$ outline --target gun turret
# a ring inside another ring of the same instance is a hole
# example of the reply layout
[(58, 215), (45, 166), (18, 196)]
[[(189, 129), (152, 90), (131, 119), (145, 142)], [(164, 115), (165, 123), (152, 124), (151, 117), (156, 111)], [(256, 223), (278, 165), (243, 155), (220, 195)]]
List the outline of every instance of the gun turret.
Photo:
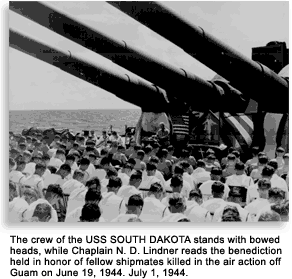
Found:
[[(289, 104), (288, 100), (289, 96), (288, 81), (282, 78), (265, 66), (248, 58), (208, 33), (200, 27), (196, 26), (190, 22), (178, 15), (173, 11), (161, 4), (156, 2), (143, 2), (115, 1), (117, 2), (107, 2), (112, 5), (180, 47), (187, 53), (194, 58), (198, 60), (231, 82), (232, 85), (243, 93), (243, 96), (248, 96), (258, 102), (262, 111), (267, 111), (277, 113), (281, 113), (288, 112)], [(275, 102), (275, 96), (281, 100), (281, 102)], [(244, 74), (245, 78), (243, 79), (239, 72)]]
[[(141, 107), (144, 111), (163, 112), (168, 110), (169, 103), (166, 99), (166, 94), (164, 90), (147, 83), (142, 80), (131, 78), (127, 75), (123, 75), (109, 70), (83, 57), (78, 56), (54, 46), (39, 40), (30, 35), (20, 33), (11, 28), (10, 27), (9, 40), (10, 47), (11, 47), (54, 66), (78, 78), (86, 81), (90, 83), (114, 94), (118, 97), (126, 101)], [(149, 96), (149, 102), (140, 96), (137, 92), (144, 95)], [(155, 104), (151, 101), (155, 97)]]
[[(249, 98), (244, 98), (240, 92), (229, 85), (223, 86), (205, 80), (185, 70), (177, 68), (145, 53), (135, 48), (124, 42), (121, 42), (109, 36), (98, 30), (86, 25), (52, 5), (36, 2), (18, 2), (10, 1), (10, 8), (11, 10), (75, 42), (86, 48), (99, 54), (156, 85), (167, 91), (168, 99), (173, 110), (185, 113), (191, 105), (192, 110), (203, 111), (211, 110), (216, 111), (221, 110), (231, 112), (235, 109), (238, 112), (246, 112), (249, 105)], [(194, 93), (199, 95), (199, 102), (193, 102)], [(230, 107), (229, 102), (238, 104)]]

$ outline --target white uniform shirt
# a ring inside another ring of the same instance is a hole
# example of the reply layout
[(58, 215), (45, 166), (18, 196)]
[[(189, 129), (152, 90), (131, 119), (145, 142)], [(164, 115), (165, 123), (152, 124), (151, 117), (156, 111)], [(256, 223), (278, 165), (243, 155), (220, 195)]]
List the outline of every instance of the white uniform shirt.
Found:
[(70, 195), (74, 190), (83, 188), (85, 186), (82, 183), (77, 180), (73, 179), (69, 179), (71, 180), (66, 181), (61, 187), (63, 191), (64, 194), (66, 194)]
[(20, 183), (21, 179), (25, 177), (25, 176), (22, 172), (14, 170), (10, 172), (9, 175), (9, 180), (15, 183)]
[(59, 159), (54, 157), (52, 157), (49, 162), (48, 166), (52, 166), (56, 168), (57, 168), (57, 170), (59, 169), (62, 164), (63, 166), (63, 162)]
[(26, 187), (23, 188), (29, 187), (36, 190), (39, 193), (39, 197), (44, 197), (43, 190), (45, 187), (44, 183), (43, 178), (36, 174), (35, 174), (31, 176), (26, 178), (21, 179), (20, 184)]
[(251, 216), (253, 220), (254, 220), (256, 216), (262, 209), (270, 204), (268, 200), (268, 199), (257, 198), (257, 199), (248, 204), (245, 208), (245, 210), (247, 210)]
[(27, 163), (23, 171), (24, 174), (27, 174), (27, 176), (30, 176), (34, 174), (35, 170), (35, 168), (36, 164), (33, 162), (29, 162), (31, 163)]
[(214, 215), (215, 211), (222, 206), (223, 206), (227, 204), (223, 199), (219, 198), (214, 198), (210, 199), (204, 202), (202, 202), (204, 203), (200, 206), (208, 210), (211, 214), (212, 215)]
[(184, 180), (188, 182), (191, 188), (191, 190), (194, 189), (194, 188), (196, 185), (197, 184), (194, 178), (186, 172), (184, 172), (183, 176), (183, 180)]
[(131, 196), (136, 194), (141, 196), (142, 197), (143, 197), (142, 192), (138, 190), (135, 186), (129, 185), (123, 185), (119, 190), (117, 194), (120, 197), (124, 200), (125, 204), (127, 204), (129, 199)]
[(120, 214), (126, 212), (126, 209), (125, 204), (122, 198), (118, 196), (113, 192), (108, 192), (103, 194), (102, 195), (102, 199), (99, 204), (100, 207), (102, 211), (102, 215), (101, 215), (105, 221), (106, 222), (110, 222), (114, 219)]
[[(211, 180), (210, 180), (205, 182), (204, 182), (199, 188), (203, 196), (203, 200), (205, 201), (211, 198), (212, 198), (212, 184), (217, 181)], [(223, 199), (225, 199), (227, 198), (230, 191), (228, 185), (224, 184), (224, 194)]]
[(10, 202), (9, 203), (9, 207), (8, 218), (9, 222), (13, 223), (17, 222), (21, 222), (23, 212), (28, 209), (29, 205), (28, 204), (23, 198), (17, 197)]
[(141, 213), (140, 218), (142, 221), (143, 222), (160, 222), (165, 216), (169, 214), (168, 208), (163, 204), (162, 204), (160, 200), (157, 199), (153, 196), (149, 196), (144, 199), (144, 203), (143, 208)]
[(212, 218), (212, 217), (209, 211), (206, 209), (200, 206), (197, 202), (193, 201), (187, 201), (187, 208), (185, 212), (184, 213), (191, 221), (192, 222), (198, 223), (207, 222), (211, 222)]
[(271, 179), (270, 182), (271, 180), (271, 186), (274, 187), (280, 188), (280, 189), (284, 191), (286, 195), (285, 195), (287, 200), (289, 200), (288, 186), (287, 185), (286, 181), (282, 178), (276, 174), (274, 174)]
[(156, 177), (154, 176), (145, 176), (147, 177), (143, 177), (142, 181), (138, 189), (139, 190), (142, 192), (143, 198), (147, 198), (146, 197), (148, 194), (150, 188), (152, 184), (157, 182), (160, 183), (162, 182)]
[(58, 218), (56, 210), (55, 210), (47, 200), (43, 199), (38, 199), (38, 200), (30, 204), (28, 208), (23, 214), (23, 219), (27, 221), (32, 218), (34, 212), (37, 205), (42, 203), (46, 203), (46, 204), (50, 205), (51, 209), (51, 220), (50, 218), (49, 222), (54, 222), (52, 223), (58, 222)]
[(85, 203), (85, 196), (88, 190), (88, 188), (84, 186), (79, 188), (78, 188), (71, 192), (71, 193), (68, 200), (67, 209), (67, 215), (77, 208), (79, 207), (83, 207)]
[[(189, 194), (192, 189), (191, 188), (190, 184), (185, 180), (183, 180), (183, 186), (181, 191), (181, 195), (188, 199), (189, 198)], [(172, 189), (170, 185), (171, 183), (171, 179), (170, 179), (165, 183), (166, 185), (165, 190), (172, 193)], [(169, 193), (165, 194), (168, 196), (171, 194)]]
[(199, 170), (197, 169), (196, 173), (193, 173), (192, 176), (194, 180), (196, 183), (197, 184), (205, 182), (211, 180), (210, 174), (211, 173), (202, 168), (199, 168)]
[(252, 222), (252, 220), (251, 216), (248, 211), (242, 208), (239, 204), (231, 202), (228, 202), (216, 210), (213, 216), (212, 221), (213, 222), (218, 222), (221, 220), (224, 209), (227, 205), (235, 206), (238, 210), (242, 222)]
[(121, 178), (122, 182), (122, 185), (128, 185), (129, 183), (130, 178), (127, 174), (123, 173), (118, 173), (118, 177)]
[[(285, 195), (287, 200), (289, 199), (289, 195), (288, 188), (286, 181), (280, 177), (278, 175), (274, 174), (271, 179), (270, 182), (271, 182), (271, 186), (272, 188), (275, 187), (279, 188), (285, 192), (287, 194)], [(259, 198), (258, 188), (258, 184), (254, 184), (254, 185), (248, 188), (247, 195), (247, 203), (249, 203), (253, 201), (255, 199)]]

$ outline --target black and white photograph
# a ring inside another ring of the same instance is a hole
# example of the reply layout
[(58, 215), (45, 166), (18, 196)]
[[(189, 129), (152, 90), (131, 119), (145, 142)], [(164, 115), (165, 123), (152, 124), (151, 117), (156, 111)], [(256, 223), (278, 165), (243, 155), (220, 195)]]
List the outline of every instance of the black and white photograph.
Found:
[(9, 107), (9, 207), (7, 224), (40, 222), (76, 224), (82, 222), (111, 223), (143, 222), (150, 223), (171, 223), (180, 222), (203, 223), (240, 222), (289, 222), (289, 1), (175, 1), (169, 2), (93, 1), (39, 2), (9, 1), (8, 91)]

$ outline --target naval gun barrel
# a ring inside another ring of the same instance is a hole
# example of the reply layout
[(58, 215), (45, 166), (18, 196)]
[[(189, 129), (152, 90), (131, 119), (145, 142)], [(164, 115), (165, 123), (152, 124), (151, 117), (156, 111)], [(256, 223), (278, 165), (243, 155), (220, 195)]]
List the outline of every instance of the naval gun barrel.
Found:
[[(289, 96), (288, 81), (282, 78), (265, 66), (248, 58), (204, 30), (203, 28), (196, 26), (189, 21), (179, 15), (174, 11), (157, 2), (148, 2), (110, 1), (110, 4), (165, 38), (180, 47), (188, 54), (219, 74), (228, 80), (236, 88), (242, 92), (244, 96), (248, 95), (252, 99), (258, 102), (261, 110), (278, 113), (288, 112), (289, 107), (288, 100)], [(275, 98), (279, 98), (279, 102), (275, 102)]]
[[(63, 50), (33, 37), (22, 32), (19, 32), (10, 27), (9, 38), (9, 45), (13, 48), (29, 55), (54, 66), (78, 78), (88, 82), (105, 90), (112, 93), (125, 101), (129, 102), (142, 108), (143, 111), (162, 112), (168, 111), (169, 104), (166, 98), (165, 91), (142, 80), (129, 77), (129, 75), (123, 75), (107, 69), (82, 56), (75, 55), (69, 51)], [(155, 103), (145, 101), (137, 92), (149, 96), (150, 100), (155, 99)]]
[[(241, 93), (235, 90), (226, 90), (214, 83), (202, 79), (191, 73), (173, 66), (147, 54), (131, 46), (125, 42), (117, 40), (98, 30), (77, 20), (60, 9), (48, 3), (10, 1), (9, 9), (27, 18), (88, 49), (103, 56), (108, 59), (167, 91), (167, 96), (171, 106), (178, 111), (179, 106), (183, 109), (191, 106), (193, 110), (202, 111), (206, 111), (211, 110), (216, 111), (221, 110), (230, 112), (234, 111), (234, 106), (230, 106), (228, 102), (237, 102), (236, 112), (245, 112), (248, 106), (248, 100), (244, 99)], [(196, 102), (194, 102), (194, 96), (196, 93)], [(147, 95), (142, 99), (149, 98)]]

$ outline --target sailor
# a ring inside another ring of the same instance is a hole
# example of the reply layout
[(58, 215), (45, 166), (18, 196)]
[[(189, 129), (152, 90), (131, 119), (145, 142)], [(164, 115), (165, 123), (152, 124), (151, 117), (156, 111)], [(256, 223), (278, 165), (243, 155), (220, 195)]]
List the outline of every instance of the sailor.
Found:
[(263, 178), (265, 179), (260, 179), (257, 184), (258, 187), (257, 188), (259, 196), (245, 207), (245, 209), (251, 214), (253, 221), (259, 212), (261, 210), (266, 206), (269, 205), (269, 189), (271, 189), (271, 183), (269, 179)]
[[(190, 197), (189, 196), (190, 191), (192, 190), (191, 186), (187, 181), (183, 179), (183, 185), (181, 191), (180, 190), (181, 195), (185, 197), (186, 198)], [(173, 177), (179, 175), (177, 176), (181, 176), (183, 178), (184, 171), (182, 167), (179, 165), (174, 166)], [(173, 179), (168, 179), (170, 180), (166, 181), (165, 186), (166, 196), (169, 196), (169, 194), (173, 193), (173, 190), (171, 186), (171, 180)]]
[(95, 167), (91, 164), (89, 159), (85, 158), (80, 159), (79, 170), (83, 171), (85, 174), (85, 181), (87, 181), (92, 178), (92, 174), (95, 170)]
[(72, 144), (72, 146), (69, 152), (68, 151), (68, 155), (70, 155), (76, 151), (78, 151), (79, 147), (79, 143), (75, 142)]
[(135, 194), (130, 197), (127, 204), (126, 205), (127, 210), (126, 213), (122, 213), (116, 218), (111, 221), (113, 222), (128, 222), (130, 219), (139, 217), (142, 211), (144, 204), (143, 198), (139, 195)]
[(188, 219), (186, 215), (184, 214), (186, 209), (186, 199), (183, 197), (178, 193), (174, 193), (169, 197), (168, 204), (169, 214), (168, 214), (160, 221), (163, 222), (178, 222), (183, 219)]
[(146, 198), (147, 196), (151, 185), (156, 182), (161, 183), (161, 179), (160, 181), (155, 175), (157, 168), (156, 164), (150, 162), (146, 164), (146, 176), (143, 176), (142, 182), (141, 183), (138, 189), (139, 190), (142, 192), (143, 198)]
[(92, 189), (100, 193), (101, 191), (101, 186), (100, 182), (98, 178), (92, 178), (85, 183), (85, 186), (81, 185), (81, 186), (72, 191), (69, 197), (67, 205), (67, 214), (71, 212), (76, 209), (76, 208), (81, 206), (82, 207), (85, 203), (85, 197), (87, 192), (91, 189)]
[(232, 152), (233, 156), (234, 154), (236, 158), (236, 162), (240, 162), (241, 161), (240, 158), (240, 152), (237, 150), (235, 150)]
[(278, 188), (275, 188), (271, 187), (268, 193), (268, 197), (269, 203), (259, 211), (254, 219), (255, 219), (256, 222), (260, 217), (262, 213), (268, 210), (272, 210), (280, 214), (282, 222), (283, 221), (288, 221), (289, 217), (288, 215), (289, 211), (289, 201), (285, 200), (285, 192)]
[(276, 187), (282, 189), (285, 193), (287, 201), (289, 199), (289, 195), (288, 188), (286, 181), (281, 177), (278, 174), (278, 162), (274, 159), (273, 159), (268, 163), (268, 167), (269, 166), (273, 167), (275, 172), (274, 173), (271, 179), (271, 181), (272, 187)]
[(168, 153), (167, 149), (162, 149), (160, 153), (159, 152), (160, 157), (159, 155), (160, 162), (159, 162), (157, 167), (158, 169), (163, 175), (165, 179), (168, 179), (171, 175), (172, 164), (171, 161), (167, 160)]
[[(19, 195), (15, 195), (16, 194), (16, 186), (13, 182), (9, 182), (9, 206), (8, 217), (10, 222), (21, 222), (22, 220), (22, 215), (24, 211), (28, 208), (30, 203), (36, 200), (37, 200), (37, 196), (36, 192), (31, 189), (26, 189), (21, 197)], [(14, 195), (10, 195), (12, 190), (14, 193)], [(32, 195), (28, 199), (28, 193)]]
[(125, 203), (121, 197), (117, 195), (117, 194), (119, 190), (122, 185), (122, 180), (118, 177), (112, 177), (111, 179), (110, 177), (107, 187), (107, 192), (103, 193), (102, 195), (102, 199), (99, 204), (100, 207), (102, 211), (102, 216), (105, 221), (106, 222), (110, 222), (120, 214), (126, 212), (126, 210)]
[(232, 175), (227, 177), (226, 182), (226, 186), (227, 184), (230, 190), (230, 191), (228, 195), (232, 200), (233, 202), (238, 203), (243, 207), (245, 206), (247, 193), (248, 188), (254, 185), (253, 179), (245, 174), (245, 165), (241, 162), (239, 162), (235, 164), (235, 169), (236, 173)]
[(205, 201), (203, 203), (201, 206), (210, 212), (211, 215), (213, 216), (216, 210), (221, 207), (221, 206), (226, 205), (226, 201), (223, 199), (225, 192), (225, 186), (222, 182), (218, 181), (214, 181), (211, 187), (211, 191), (213, 198)]
[(220, 217), (219, 222), (239, 222), (243, 221), (241, 219), (240, 213), (237, 207), (229, 204), (228, 204), (224, 206), (221, 218)]
[[(264, 178), (268, 179), (271, 183), (271, 187), (274, 188), (279, 188), (284, 191), (284, 192), (286, 195), (286, 199), (289, 199), (288, 190), (287, 184), (286, 184), (285, 180), (284, 180), (277, 176), (274, 176), (275, 172), (275, 168), (271, 166), (268, 165), (264, 167), (262, 171), (262, 178)], [(247, 203), (248, 203), (259, 197), (259, 194), (257, 190), (258, 189), (258, 185), (257, 184), (253, 184), (255, 185), (248, 188), (247, 197)]]
[(74, 190), (79, 189), (83, 187), (84, 187), (84, 182), (85, 184), (84, 177), (84, 172), (81, 171), (77, 169), (77, 170), (74, 171), (73, 176), (72, 178), (68, 180), (62, 185), (61, 186), (62, 189), (64, 194), (70, 195)]
[(197, 182), (193, 176), (192, 177), (193, 170), (192, 166), (186, 161), (183, 161), (178, 164), (183, 168), (184, 172), (183, 176), (183, 180), (185, 180), (190, 184), (191, 190), (195, 188), (197, 184)]
[(117, 149), (117, 151), (113, 156), (113, 160), (119, 160), (123, 165), (127, 162), (127, 158), (124, 153), (125, 151), (125, 147), (121, 145), (119, 145)]
[(172, 164), (173, 164), (177, 163), (178, 159), (177, 157), (173, 156), (174, 152), (174, 147), (171, 145), (170, 144), (167, 148), (168, 154), (166, 159), (172, 162)]
[[(251, 152), (253, 157), (252, 158), (252, 159), (247, 160), (245, 166), (246, 164), (246, 166), (248, 170), (251, 166), (252, 165), (257, 165), (258, 163), (258, 159), (259, 147), (255, 147), (257, 146), (253, 147), (252, 148)], [(249, 174), (251, 171), (250, 169), (250, 171)]]
[[(215, 181), (220, 181), (222, 178), (222, 172), (221, 168), (215, 167), (211, 170), (210, 176), (210, 180), (206, 181), (199, 186), (199, 188), (202, 194), (203, 200), (203, 201), (207, 201), (208, 199), (212, 198), (212, 185), (213, 185)], [(224, 184), (224, 194), (223, 199), (225, 199), (226, 200), (229, 194), (230, 189), (229, 189), (228, 185)]]
[(186, 207), (185, 215), (189, 218), (191, 222), (199, 223), (206, 222), (211, 222), (212, 218), (211, 214), (210, 213), (207, 209), (201, 207), (201, 205), (203, 201), (203, 197), (201, 192), (198, 188), (198, 190), (192, 190), (189, 195), (189, 199), (186, 204), (187, 208)]
[(134, 144), (133, 151), (131, 154), (130, 156), (129, 154), (129, 160), (131, 158), (136, 159), (137, 157), (137, 155), (138, 151), (142, 150), (142, 149), (141, 145), (137, 144), (135, 146)]
[(226, 167), (223, 171), (223, 177), (225, 178), (231, 175), (235, 174), (236, 170), (235, 172), (235, 165), (237, 161), (237, 160), (236, 156), (232, 153), (227, 156), (227, 163)]
[(66, 157), (65, 156), (65, 151), (62, 149), (58, 149), (56, 152), (54, 157), (51, 157), (49, 164), (49, 166), (53, 166), (57, 168), (58, 169), (59, 169), (61, 165), (65, 162)]
[[(137, 151), (137, 154), (135, 159), (136, 163), (134, 167), (135, 170), (142, 170), (140, 169), (145, 168), (145, 163), (143, 161), (145, 154), (146, 153), (142, 150), (138, 150), (140, 151)], [(143, 164), (144, 166), (144, 167), (142, 166)]]
[[(153, 155), (150, 159), (149, 162), (155, 164), (156, 166), (156, 168), (154, 176), (158, 178), (161, 182), (161, 184), (165, 190), (165, 181), (164, 177), (161, 172), (157, 169), (159, 162), (159, 161), (158, 157)], [(144, 171), (143, 173), (145, 173)]]
[(278, 168), (282, 168), (284, 165), (284, 161), (283, 157), (285, 153), (285, 151), (282, 147), (278, 147), (276, 150), (276, 159), (278, 164)]
[(129, 183), (127, 184), (122, 185), (117, 194), (119, 196), (124, 200), (126, 204), (127, 204), (129, 197), (135, 194), (141, 195), (142, 198), (142, 192), (138, 190), (139, 187), (142, 181), (142, 173), (139, 171), (133, 171), (135, 172), (131, 174), (129, 181)]
[(219, 222), (222, 218), (224, 210), (226, 206), (231, 206), (237, 208), (237, 209), (239, 213), (240, 218), (242, 222), (253, 222), (253, 220), (250, 213), (244, 208), (243, 208), (237, 203), (231, 202), (233, 201), (228, 201), (226, 205), (225, 204), (221, 207), (217, 209), (214, 213), (212, 220), (212, 222)]
[(31, 188), (35, 190), (37, 193), (39, 198), (44, 198), (44, 192), (43, 192), (45, 188), (44, 181), (42, 177), (45, 172), (46, 168), (45, 164), (39, 163), (35, 165), (35, 171), (33, 175), (21, 180), (20, 183), (22, 184), (21, 188), (21, 192), (27, 188)]
[(42, 157), (42, 164), (43, 162), (46, 166), (46, 170), (43, 176), (43, 178), (44, 180), (46, 176), (50, 174), (51, 174), (51, 172), (48, 168), (50, 160), (50, 156), (48, 154), (44, 154)]
[(69, 164), (62, 164), (59, 169), (55, 174), (51, 174), (47, 175), (44, 179), (44, 187), (47, 188), (48, 188), (49, 185), (53, 184), (57, 184), (61, 186), (71, 178), (71, 168)]
[(53, 207), (56, 211), (58, 216), (58, 222), (64, 222), (66, 214), (66, 208), (67, 204), (65, 201), (63, 192), (61, 186), (60, 188), (60, 184), (51, 184), (47, 187), (46, 191), (45, 198)]
[[(82, 214), (82, 210), (85, 204), (98, 204), (102, 198), (100, 192), (99, 192), (94, 189), (90, 189), (86, 192), (85, 197), (85, 203), (80, 206), (77, 207), (69, 212), (68, 213), (68, 209), (67, 212), (65, 220), (66, 223), (75, 223), (80, 221), (80, 217)], [(99, 218), (99, 222), (104, 221), (102, 218)]]
[(170, 180), (170, 185), (171, 191), (166, 191), (170, 193), (170, 194), (163, 198), (161, 202), (166, 206), (169, 206), (169, 197), (172, 196), (173, 193), (177, 193), (179, 194), (187, 200), (188, 196), (190, 192), (190, 188), (188, 192), (187, 191), (187, 196), (185, 193), (184, 197), (182, 193), (183, 185), (183, 177), (180, 175), (174, 175)]
[(206, 165), (205, 161), (201, 160), (198, 160), (197, 163), (197, 167), (194, 171), (192, 176), (197, 185), (201, 183), (203, 183), (210, 180), (211, 179), (210, 174), (210, 172), (206, 170)]
[(254, 168), (251, 172), (250, 176), (252, 177), (255, 182), (259, 179), (263, 177), (262, 176), (261, 174), (263, 169), (267, 164), (269, 161), (268, 157), (265, 155), (261, 155), (263, 156), (259, 156), (258, 160), (258, 164), (257, 168)]
[(284, 163), (283, 167), (278, 169), (279, 175), (284, 179), (286, 179), (287, 174), (288, 176), (289, 168), (289, 154), (287, 153), (283, 156), (284, 162)]
[(19, 188), (22, 180), (25, 179), (25, 175), (23, 173), (24, 168), (25, 170), (26, 162), (23, 160), (19, 161), (18, 160), (16, 170), (11, 170), (9, 174), (9, 181), (11, 181), (16, 184), (16, 190), (18, 195), (20, 195), (20, 190)]
[(119, 145), (123, 145), (123, 141), (121, 137), (116, 131), (112, 131), (112, 134), (109, 139), (113, 144), (115, 142)]
[(120, 177), (122, 181), (122, 185), (128, 185), (129, 183), (130, 177), (133, 169), (131, 164), (126, 163), (122, 168), (122, 171), (118, 173), (118, 177)]
[(66, 157), (65, 165), (66, 164), (68, 164), (71, 168), (71, 173), (73, 174), (76, 169), (77, 171), (78, 167), (78, 166), (76, 162), (76, 157), (72, 154), (68, 154)]
[(26, 163), (25, 170), (24, 168), (23, 173), (27, 176), (32, 176), (35, 170), (36, 160), (37, 162), (39, 158), (38, 157), (40, 156), (36, 156), (32, 157), (32, 155), (29, 151), (25, 151), (23, 155), (23, 159), (24, 159)]
[(163, 188), (160, 183), (155, 182), (151, 185), (147, 196), (144, 200), (144, 204), (142, 212), (140, 216), (140, 219), (144, 222), (158, 222), (167, 215), (169, 214), (169, 212), (168, 207), (161, 202), (161, 200), (163, 196)]
[(210, 172), (213, 167), (220, 167), (220, 165), (217, 161), (216, 163), (216, 156), (213, 154), (211, 154), (207, 156), (206, 161), (206, 171)]
[(101, 211), (99, 205), (96, 203), (86, 203), (83, 207), (81, 211), (80, 220), (80, 222), (101, 222), (102, 217), (101, 216)]
[[(226, 158), (225, 156), (223, 159), (222, 157), (221, 164), (221, 165), (223, 169), (227, 166), (228, 160), (227, 156)], [(228, 154), (233, 154), (231, 153), (236, 150), (235, 149), (234, 147), (230, 147), (228, 150)]]
[[(30, 222), (32, 217), (38, 217), (38, 221), (44, 222), (50, 222), (54, 223), (58, 222), (58, 216), (56, 211), (49, 202), (45, 199), (42, 198), (35, 201), (30, 204), (26, 211), (24, 211), (22, 215), (23, 219), (21, 219), (25, 222)], [(44, 210), (43, 214), (42, 210)]]
[(27, 146), (26, 142), (20, 142), (18, 145), (18, 149), (20, 154), (22, 155), (24, 151), (25, 152), (27, 150)]
[(159, 125), (159, 128), (156, 134), (159, 142), (161, 144), (159, 145), (168, 146), (169, 144), (169, 137), (170, 133), (168, 129), (166, 128), (164, 123), (162, 121)]
[(90, 133), (91, 138), (97, 143), (97, 137), (94, 130), (91, 130)]

